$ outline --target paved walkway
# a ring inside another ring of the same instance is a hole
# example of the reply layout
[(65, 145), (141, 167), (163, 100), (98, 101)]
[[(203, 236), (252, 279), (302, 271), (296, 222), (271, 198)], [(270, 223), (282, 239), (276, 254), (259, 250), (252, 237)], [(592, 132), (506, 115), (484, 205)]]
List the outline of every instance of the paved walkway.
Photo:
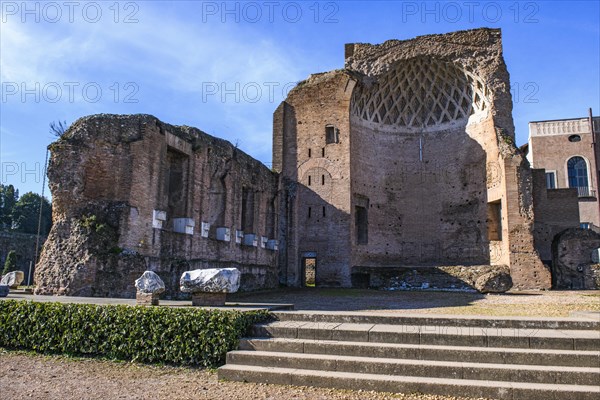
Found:
[[(287, 288), (272, 291), (245, 293), (236, 293), (228, 296), (227, 308), (244, 310), (263, 309), (277, 310), (286, 309), (304, 310), (325, 311), (356, 311), (395, 314), (419, 313), (436, 314), (500, 316), (560, 317), (576, 316), (586, 318), (600, 318), (600, 291), (553, 291), (515, 292), (504, 294), (491, 294), (485, 295), (477, 293), (430, 291), (386, 291), (351, 289), (304, 288), (300, 289)], [(6, 299), (33, 300), (43, 302), (81, 303), (96, 304), (118, 304), (135, 305), (135, 299), (100, 298), (55, 296), (35, 296), (19, 291), (12, 291)], [(191, 300), (161, 300), (161, 305), (175, 307), (191, 307)]]
[[(91, 297), (55, 296), (43, 296), (28, 294), (18, 290), (11, 290), (8, 296), (0, 299), (1, 300), (13, 299), (14, 300), (27, 300), (39, 302), (52, 302), (82, 304), (113, 305), (136, 305), (136, 299), (111, 298)], [(226, 307), (206, 307), (209, 308), (220, 308), (240, 310), (244, 311), (268, 309), (269, 310), (288, 310), (293, 309), (293, 304), (273, 304), (235, 301), (226, 303)], [(177, 307), (192, 307), (191, 300), (164, 300), (160, 299), (160, 306)]]

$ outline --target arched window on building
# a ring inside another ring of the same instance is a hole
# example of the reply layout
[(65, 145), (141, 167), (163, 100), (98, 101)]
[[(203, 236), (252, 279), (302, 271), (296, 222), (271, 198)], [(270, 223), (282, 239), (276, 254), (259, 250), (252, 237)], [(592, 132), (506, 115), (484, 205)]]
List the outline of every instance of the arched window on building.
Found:
[(569, 159), (567, 163), (568, 172), (569, 188), (578, 188), (578, 193), (580, 197), (590, 195), (588, 179), (587, 166), (586, 161), (582, 157), (576, 156)]

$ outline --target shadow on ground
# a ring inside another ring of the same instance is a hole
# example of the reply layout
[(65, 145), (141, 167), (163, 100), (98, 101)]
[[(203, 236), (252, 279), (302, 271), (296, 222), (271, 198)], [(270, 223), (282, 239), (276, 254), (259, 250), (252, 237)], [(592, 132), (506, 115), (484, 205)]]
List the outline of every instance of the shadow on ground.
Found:
[(283, 303), (294, 304), (294, 310), (358, 311), (363, 310), (402, 310), (439, 308), (458, 307), (472, 305), (475, 301), (485, 298), (483, 294), (472, 292), (414, 291), (387, 291), (363, 289), (323, 288), (286, 288), (277, 290), (265, 292), (237, 293), (228, 296), (228, 302), (259, 303)]

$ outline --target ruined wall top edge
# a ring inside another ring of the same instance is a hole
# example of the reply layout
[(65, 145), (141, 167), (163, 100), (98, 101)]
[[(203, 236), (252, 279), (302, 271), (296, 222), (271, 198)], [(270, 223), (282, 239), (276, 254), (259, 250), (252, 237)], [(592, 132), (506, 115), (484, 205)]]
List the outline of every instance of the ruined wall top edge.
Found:
[(96, 114), (78, 118), (57, 141), (50, 145), (50, 150), (57, 144), (66, 144), (78, 146), (92, 146), (94, 142), (103, 141), (113, 144), (128, 143), (143, 140), (148, 129), (157, 131), (163, 134), (167, 132), (191, 144), (191, 148), (195, 152), (210, 149), (214, 155), (235, 156), (238, 160), (247, 164), (249, 168), (270, 170), (261, 162), (255, 159), (226, 140), (215, 137), (195, 127), (172, 125), (161, 121), (153, 115), (145, 114)]
[(480, 28), (478, 29), (422, 36), (407, 40), (390, 40), (378, 45), (359, 43), (347, 44), (345, 50), (345, 68), (371, 77), (385, 73), (398, 61), (423, 56), (429, 56), (444, 61), (456, 63), (476, 73), (483, 78), (493, 75), (493, 71), (503, 64), (501, 33), (499, 29)]
[[(360, 82), (369, 84), (396, 69), (400, 62), (428, 59), (454, 66), (479, 78), (489, 90), (491, 103), (499, 106), (510, 115), (512, 104), (510, 93), (509, 75), (502, 54), (502, 42), (500, 29), (480, 28), (479, 29), (460, 31), (443, 34), (427, 35), (405, 40), (390, 40), (378, 45), (359, 43), (346, 44), (344, 68), (325, 72), (311, 74), (306, 80), (300, 82), (288, 95), (288, 100), (310, 86), (317, 86), (344, 76)], [(515, 132), (511, 121), (499, 124), (510, 133)]]

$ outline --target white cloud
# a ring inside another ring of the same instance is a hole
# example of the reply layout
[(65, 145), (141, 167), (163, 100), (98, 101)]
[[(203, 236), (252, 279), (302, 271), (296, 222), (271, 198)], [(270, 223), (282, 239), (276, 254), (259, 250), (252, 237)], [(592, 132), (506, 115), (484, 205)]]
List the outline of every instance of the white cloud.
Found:
[(48, 24), (22, 23), (17, 20), (10, 20), (2, 26), (2, 39), (1, 80), (7, 82), (39, 82), (43, 85), (50, 82), (68, 82), (75, 81), (83, 83), (101, 81), (111, 82), (135, 79), (139, 85), (190, 94), (197, 93), (199, 98), (207, 83), (229, 88), (256, 83), (265, 89), (265, 100), (269, 89), (264, 83), (276, 82), (280, 87), (297, 79), (301, 69), (297, 60), (290, 58), (288, 50), (277, 46), (272, 39), (268, 39), (265, 32), (256, 31), (246, 25), (217, 23), (212, 25), (167, 18), (149, 7), (144, 6), (145, 10), (137, 24), (115, 24), (110, 18), (94, 24), (85, 22)]
[[(165, 15), (148, 1), (139, 12), (139, 24), (116, 24), (109, 18), (93, 24), (81, 21), (50, 24), (46, 23), (23, 23), (14, 19), (2, 24), (0, 42), (2, 54), (0, 79), (4, 82), (39, 82), (43, 84), (51, 82), (102, 82), (105, 95), (99, 103), (87, 103), (77, 94), (75, 102), (62, 102), (55, 104), (41, 104), (35, 115), (57, 115), (61, 116), (80, 115), (102, 112), (145, 112), (158, 114), (170, 123), (187, 123), (232, 141), (240, 140), (242, 149), (265, 161), (270, 158), (271, 124), (272, 113), (285, 95), (283, 87), (303, 78), (302, 71), (311, 70), (304, 65), (308, 60), (293, 52), (285, 43), (279, 43), (271, 30), (247, 24), (202, 23), (178, 14)], [(108, 89), (112, 82), (119, 82), (121, 86), (131, 80), (140, 87), (137, 105), (114, 104)], [(249, 86), (249, 92), (237, 94), (241, 97), (237, 103), (231, 94), (223, 101), (219, 93), (203, 102), (202, 90), (207, 82), (218, 84), (219, 89)], [(16, 101), (6, 105), (20, 110), (21, 116), (33, 111)], [(261, 97), (257, 100), (244, 98), (244, 94), (254, 95), (252, 86), (261, 88)]]

